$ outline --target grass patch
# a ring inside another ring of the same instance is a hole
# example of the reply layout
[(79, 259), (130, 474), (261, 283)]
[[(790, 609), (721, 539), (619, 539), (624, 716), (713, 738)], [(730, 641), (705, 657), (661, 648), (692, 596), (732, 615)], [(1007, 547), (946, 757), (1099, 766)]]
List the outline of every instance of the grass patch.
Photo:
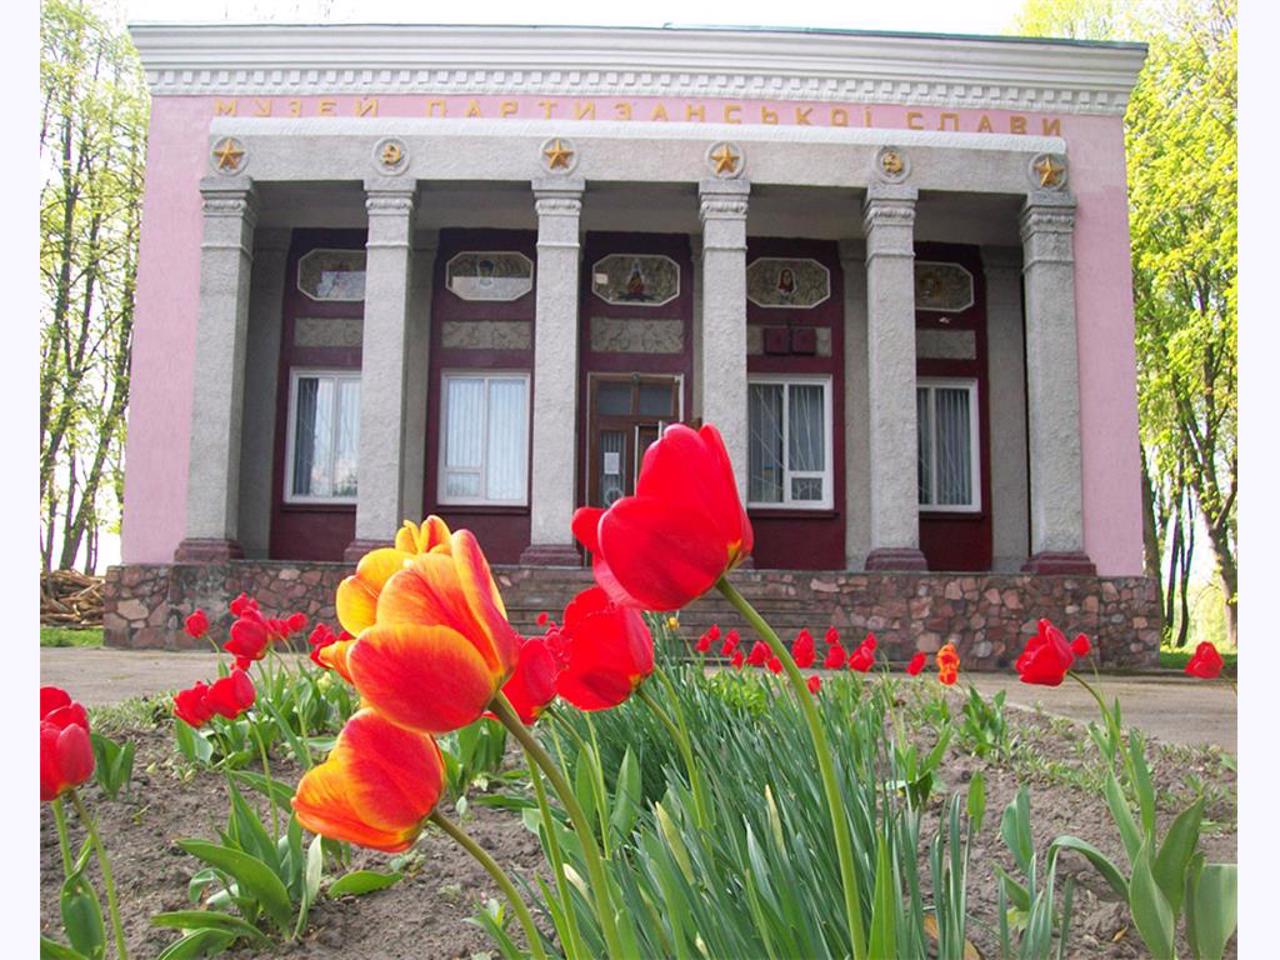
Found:
[(145, 697), (136, 697), (115, 703), (90, 707), (88, 712), (91, 729), (106, 736), (114, 736), (144, 728), (154, 728), (171, 718), (169, 694), (156, 694)]
[[(1194, 654), (1194, 648), (1176, 650), (1165, 648), (1160, 649), (1160, 667), (1168, 669), (1183, 670), (1190, 659)], [(1223, 652), (1224, 670), (1234, 675), (1237, 668), (1237, 653)]]
[(103, 627), (72, 628), (49, 626), (40, 626), (40, 647), (101, 647), (103, 643)]

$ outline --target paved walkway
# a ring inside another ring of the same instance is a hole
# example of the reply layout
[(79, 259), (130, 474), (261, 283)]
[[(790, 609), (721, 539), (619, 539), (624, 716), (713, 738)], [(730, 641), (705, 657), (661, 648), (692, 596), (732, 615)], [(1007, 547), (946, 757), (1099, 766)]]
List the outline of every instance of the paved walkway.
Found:
[[(64, 687), (85, 705), (98, 705), (180, 689), (202, 679), (214, 678), (216, 661), (213, 653), (128, 651), (100, 648), (41, 648), (41, 683)], [(1236, 753), (1236, 697), (1223, 681), (1207, 682), (1176, 676), (1102, 677), (1097, 685), (1107, 703), (1119, 696), (1126, 725), (1134, 725), (1166, 742), (1195, 745), (1214, 744)], [(1006, 689), (1008, 703), (1032, 709), (1038, 704), (1046, 711), (1084, 721), (1098, 718), (1098, 708), (1086, 690), (1069, 680), (1057, 688), (1024, 685), (1012, 674), (965, 673), (961, 679), (974, 684), (985, 696)]]

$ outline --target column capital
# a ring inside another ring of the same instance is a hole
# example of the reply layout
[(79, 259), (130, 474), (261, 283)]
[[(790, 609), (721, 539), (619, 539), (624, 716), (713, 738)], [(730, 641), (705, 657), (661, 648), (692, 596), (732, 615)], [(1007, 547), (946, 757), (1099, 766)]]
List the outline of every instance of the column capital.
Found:
[(541, 177), (531, 180), (531, 186), (535, 199), (535, 210), (539, 216), (547, 215), (576, 216), (580, 213), (582, 200), (586, 185), (584, 177)]
[(1024, 242), (1031, 233), (1069, 233), (1073, 231), (1077, 204), (1075, 197), (1069, 193), (1052, 191), (1034, 191), (1028, 194), (1019, 215), (1020, 234)]
[[(869, 240), (878, 227), (899, 227), (913, 232), (915, 220), (915, 210), (919, 189), (899, 184), (885, 184), (875, 183), (868, 187), (863, 207), (863, 219), (864, 231)], [(887, 251), (872, 249), (875, 245), (868, 242), (868, 253), (880, 254)], [(911, 250), (898, 250), (897, 253), (911, 253)]]
[(238, 218), (248, 221), (251, 225), (256, 224), (257, 214), (257, 192), (252, 178), (244, 176), (234, 178), (218, 177), (206, 177), (201, 180), (199, 189), (202, 197), (203, 213), (206, 218), (217, 217)]
[(743, 179), (732, 180), (716, 179), (705, 179), (699, 182), (700, 220), (704, 223), (709, 220), (745, 220), (748, 211), (750, 188), (750, 181)]
[(416, 181), (388, 181), (384, 178), (374, 179), (370, 178), (365, 180), (365, 201), (366, 211), (369, 216), (412, 216), (416, 205), (418, 191)]

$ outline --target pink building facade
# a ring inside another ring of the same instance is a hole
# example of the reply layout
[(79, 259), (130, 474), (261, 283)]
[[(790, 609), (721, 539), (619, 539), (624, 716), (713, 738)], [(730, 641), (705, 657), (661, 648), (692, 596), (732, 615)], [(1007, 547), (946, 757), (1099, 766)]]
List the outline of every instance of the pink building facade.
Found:
[(750, 588), (801, 618), (878, 630), (897, 654), (956, 641), (972, 663), (1000, 665), (1037, 614), (1098, 634), (1106, 658), (1125, 664), (1154, 658), (1159, 615), (1143, 571), (1134, 347), (1122, 116), (1145, 51), (1138, 45), (822, 32), (568, 28), (143, 26), (132, 29), (153, 93), (126, 472), (123, 562), (109, 577), (108, 642), (173, 646), (182, 610), (198, 603), (218, 609), (245, 586), (318, 616), (331, 615), (331, 584), (365, 548), (388, 541), (403, 518), (435, 513), (475, 530), (511, 590), (514, 619), (581, 579), (583, 561), (568, 528), (573, 508), (630, 493), (644, 448), (668, 422), (715, 422), (725, 437), (758, 538)]

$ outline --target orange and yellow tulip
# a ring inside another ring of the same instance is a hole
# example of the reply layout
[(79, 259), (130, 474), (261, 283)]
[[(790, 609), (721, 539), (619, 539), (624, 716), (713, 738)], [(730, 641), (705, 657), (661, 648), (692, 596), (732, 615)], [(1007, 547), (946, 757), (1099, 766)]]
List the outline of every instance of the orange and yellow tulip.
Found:
[(466, 726), (480, 717), (516, 667), (521, 639), (506, 618), (505, 609), (483, 552), (471, 531), (459, 530), (391, 575), (379, 589), (373, 625), (366, 626), (345, 653), (347, 673), (365, 702), (395, 723), (425, 733), (444, 733)]
[(361, 709), (348, 720), (326, 761), (305, 773), (291, 802), (300, 823), (313, 833), (391, 853), (407, 850), (421, 832), (443, 789), (444, 765), (440, 750), (432, 737), (396, 726), (371, 709)]
[(450, 536), (449, 528), (439, 517), (429, 516), (420, 526), (407, 520), (397, 533), (394, 546), (372, 550), (359, 560), (355, 575), (343, 579), (338, 588), (336, 598), (336, 612), (342, 627), (354, 637), (375, 622), (378, 597), (387, 580), (416, 557), (448, 543)]

